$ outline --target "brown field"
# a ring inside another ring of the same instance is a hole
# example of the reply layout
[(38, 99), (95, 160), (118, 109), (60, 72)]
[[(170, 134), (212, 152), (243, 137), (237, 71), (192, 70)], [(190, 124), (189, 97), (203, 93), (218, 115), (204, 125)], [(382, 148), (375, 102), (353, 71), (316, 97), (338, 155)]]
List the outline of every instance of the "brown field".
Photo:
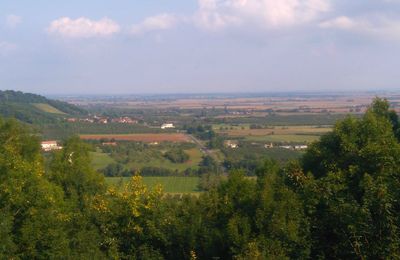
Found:
[(105, 139), (109, 140), (113, 139), (117, 141), (125, 141), (148, 142), (190, 142), (191, 139), (186, 135), (181, 133), (172, 133), (170, 134), (164, 133), (160, 134), (106, 134), (84, 135), (80, 135), (80, 138), (86, 140), (98, 140)]

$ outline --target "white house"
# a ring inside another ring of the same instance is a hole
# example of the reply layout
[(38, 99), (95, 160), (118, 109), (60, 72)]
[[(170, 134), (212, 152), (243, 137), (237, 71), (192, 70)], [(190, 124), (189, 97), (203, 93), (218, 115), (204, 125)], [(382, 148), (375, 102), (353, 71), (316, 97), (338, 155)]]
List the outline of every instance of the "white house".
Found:
[(230, 140), (226, 141), (225, 140), (225, 145), (230, 148), (235, 149), (239, 147), (238, 143)]
[(58, 145), (57, 141), (43, 141), (42, 143), (41, 141), (41, 146), (42, 150), (48, 152), (46, 151), (57, 150), (62, 149), (62, 147)]
[(161, 125), (161, 129), (174, 128), (176, 127), (171, 123), (165, 123)]
[(297, 150), (304, 150), (308, 148), (308, 146), (306, 145), (298, 145), (294, 146), (294, 149)]

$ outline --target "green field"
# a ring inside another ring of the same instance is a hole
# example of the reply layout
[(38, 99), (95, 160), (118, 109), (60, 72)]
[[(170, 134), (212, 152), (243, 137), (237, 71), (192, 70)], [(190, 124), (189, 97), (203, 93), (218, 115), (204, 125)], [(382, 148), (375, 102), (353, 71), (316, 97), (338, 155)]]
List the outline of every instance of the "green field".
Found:
[(174, 163), (167, 159), (158, 151), (154, 151), (153, 149), (142, 152), (135, 153), (135, 156), (131, 156), (132, 161), (126, 165), (128, 169), (140, 169), (144, 167), (156, 167), (169, 169), (174, 171), (176, 170), (183, 171), (189, 168), (196, 168), (202, 159), (202, 154), (200, 150), (195, 148), (188, 150), (184, 150), (190, 157), (188, 161), (183, 163)]
[(289, 142), (304, 143), (302, 142), (309, 143), (318, 140), (320, 137), (320, 135), (312, 135), (294, 134), (290, 134), (288, 135), (276, 135), (256, 136), (247, 136), (246, 135), (245, 140), (251, 141), (266, 142)]
[(107, 154), (99, 151), (95, 151), (97, 152), (90, 152), (90, 155), (92, 159), (92, 163), (91, 161), (92, 166), (95, 170), (99, 170), (104, 168), (110, 164), (115, 162), (116, 161)]
[(40, 110), (44, 112), (55, 114), (65, 114), (65, 113), (52, 106), (48, 104), (42, 103), (34, 103), (33, 105)]
[[(143, 177), (143, 182), (148, 188), (152, 188), (161, 183), (164, 192), (169, 193), (196, 193), (200, 192), (198, 188), (198, 183), (199, 185), (200, 178), (196, 177), (179, 177), (172, 176), (168, 177)], [(106, 182), (111, 185), (115, 185), (118, 186), (130, 180), (130, 177), (106, 177)]]

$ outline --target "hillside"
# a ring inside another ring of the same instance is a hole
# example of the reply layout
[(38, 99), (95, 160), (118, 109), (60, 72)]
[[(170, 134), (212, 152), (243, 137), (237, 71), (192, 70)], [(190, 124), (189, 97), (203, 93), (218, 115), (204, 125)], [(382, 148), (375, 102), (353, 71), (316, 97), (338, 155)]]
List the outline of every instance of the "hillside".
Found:
[(7, 118), (12, 117), (26, 123), (50, 123), (55, 122), (65, 117), (72, 116), (78, 116), (88, 114), (85, 110), (62, 101), (47, 99), (48, 98), (38, 95), (29, 93), (25, 93), (18, 91), (7, 90), (5, 91), (0, 91), (0, 115)]

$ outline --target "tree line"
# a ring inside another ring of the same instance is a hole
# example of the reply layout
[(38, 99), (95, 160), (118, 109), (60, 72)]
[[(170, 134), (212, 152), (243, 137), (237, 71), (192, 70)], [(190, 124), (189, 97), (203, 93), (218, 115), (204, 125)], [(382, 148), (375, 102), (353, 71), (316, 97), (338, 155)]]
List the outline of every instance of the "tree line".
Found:
[(142, 184), (140, 176), (135, 176), (120, 191), (104, 184), (104, 178), (90, 167), (89, 147), (76, 138), (69, 139), (64, 145), (64, 149), (55, 153), (49, 162), (45, 163), (36, 137), (27, 129), (14, 121), (0, 121), (0, 259), (9, 259), (220, 259), (396, 259), (400, 257), (400, 152), (398, 115), (390, 110), (387, 100), (376, 99), (363, 117), (358, 119), (350, 117), (338, 122), (332, 131), (313, 144), (302, 158), (282, 166), (270, 159), (255, 171), (256, 178), (248, 178), (240, 171), (231, 172), (227, 179), (198, 196), (171, 196), (163, 193), (161, 186), (150, 190)]

